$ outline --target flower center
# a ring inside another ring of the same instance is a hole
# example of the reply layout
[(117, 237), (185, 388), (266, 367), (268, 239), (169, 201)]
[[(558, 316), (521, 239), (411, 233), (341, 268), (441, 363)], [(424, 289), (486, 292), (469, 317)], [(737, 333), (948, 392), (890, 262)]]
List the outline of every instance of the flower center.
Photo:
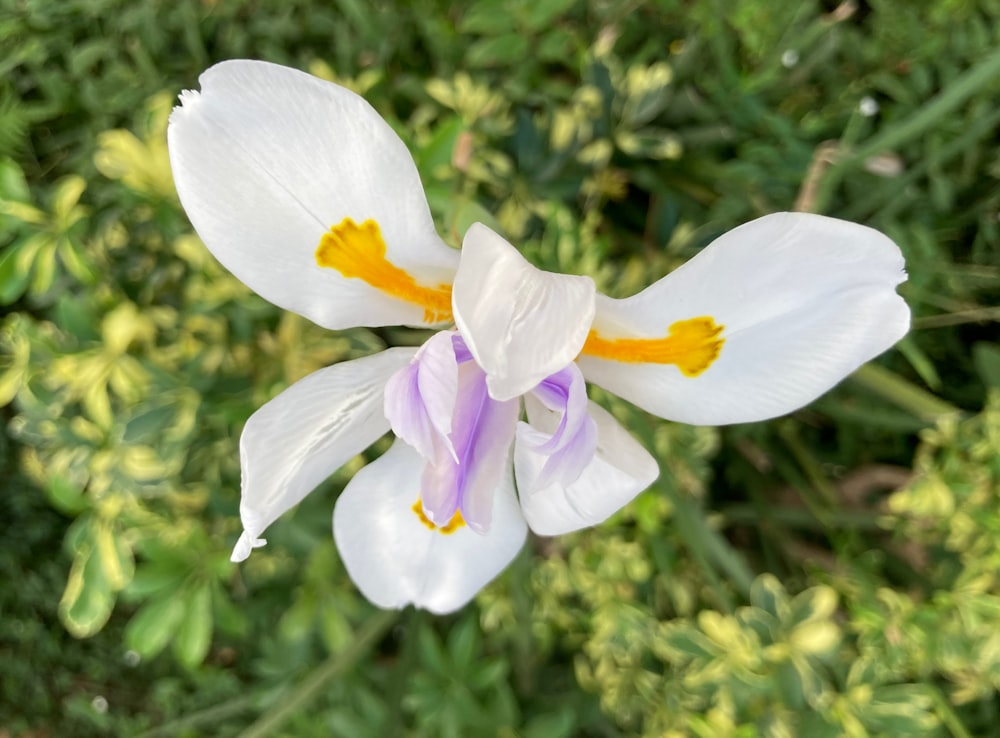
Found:
[(388, 261), (386, 257), (386, 246), (377, 222), (370, 218), (359, 225), (349, 217), (322, 235), (315, 257), (319, 266), (336, 269), (345, 277), (361, 279), (371, 286), (394, 297), (424, 307), (424, 323), (435, 324), (451, 320), (451, 285), (441, 285), (430, 287), (418, 284), (412, 275)]
[(492, 517), (494, 491), (505, 477), (520, 407), (518, 400), (496, 401), (488, 394), (485, 374), (475, 362), (461, 337), (456, 332), (442, 331), (429, 339), (409, 364), (390, 378), (386, 386), (384, 411), (394, 433), (418, 451), (425, 461), (420, 483), (420, 501), (412, 510), (430, 529), (448, 533), (462, 525), (479, 534), (489, 531)]
[(718, 357), (725, 339), (719, 337), (725, 326), (716, 324), (710, 315), (674, 322), (669, 328), (668, 335), (659, 339), (636, 338), (621, 338), (607, 339), (598, 334), (596, 330), (591, 330), (581, 352), (593, 357), (631, 363), (675, 364), (685, 376), (694, 377), (707, 370)]

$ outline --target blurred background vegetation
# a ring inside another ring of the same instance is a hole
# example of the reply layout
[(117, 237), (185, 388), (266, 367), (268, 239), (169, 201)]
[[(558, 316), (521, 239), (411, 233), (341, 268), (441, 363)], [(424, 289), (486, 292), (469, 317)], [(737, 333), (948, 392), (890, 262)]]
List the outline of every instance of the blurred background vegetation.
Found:
[[(1000, 1), (639, 0), (415, 0), (178, 0), (0, 0), (0, 485), (0, 736), (491, 736), (535, 738), (638, 735), (675, 737), (994, 736), (1000, 723), (1000, 112)], [(901, 344), (808, 408), (773, 422), (716, 429), (668, 424), (594, 391), (656, 454), (663, 473), (654, 487), (603, 527), (558, 539), (534, 539), (503, 577), (452, 618), (377, 612), (356, 593), (339, 562), (329, 531), (333, 501), (362, 458), (342, 470), (268, 532), (269, 545), (239, 568), (227, 561), (238, 530), (238, 434), (255, 407), (313, 369), (417, 338), (401, 330), (327, 332), (263, 302), (221, 269), (192, 233), (173, 192), (163, 133), (173, 99), (215, 60), (255, 57), (296, 66), (360, 91), (396, 127), (415, 155), (439, 228), (454, 245), (476, 219), (494, 225), (541, 267), (593, 276), (606, 293), (629, 295), (683, 262), (720, 233), (764, 213), (798, 208), (861, 221), (891, 234), (906, 254), (915, 330)]]

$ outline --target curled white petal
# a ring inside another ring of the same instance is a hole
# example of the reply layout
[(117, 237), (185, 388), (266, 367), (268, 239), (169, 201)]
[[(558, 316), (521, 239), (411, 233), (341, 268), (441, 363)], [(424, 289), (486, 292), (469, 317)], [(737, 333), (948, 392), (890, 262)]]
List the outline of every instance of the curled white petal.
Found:
[(552, 483), (539, 489), (538, 482), (542, 477), (547, 457), (537, 451), (531, 435), (533, 425), (536, 432), (553, 433), (558, 422), (556, 415), (548, 411), (535, 399), (528, 396), (525, 400), (530, 425), (521, 422), (515, 444), (515, 471), (522, 510), (530, 528), (537, 534), (547, 536), (560, 535), (601, 523), (628, 503), (657, 479), (659, 471), (654, 459), (606, 410), (591, 402), (588, 411), (596, 424), (598, 439), (596, 455), (571, 484)]
[(828, 390), (863, 363), (885, 351), (907, 332), (911, 313), (894, 288), (906, 278), (900, 249), (887, 237), (871, 228), (827, 217), (798, 213), (781, 213), (757, 219), (720, 237), (692, 260), (636, 296), (618, 301), (600, 295), (593, 330), (605, 336), (647, 339), (662, 338), (673, 323), (706, 316), (722, 327), (719, 356), (702, 372), (688, 377), (674, 364), (633, 362), (588, 354), (586, 349), (578, 362), (587, 379), (661, 417), (693, 424), (723, 424), (762, 420), (793, 411)]
[(407, 364), (415, 349), (396, 348), (368, 357), (338, 364), (315, 372), (296, 383), (257, 410), (246, 423), (240, 441), (242, 476), (241, 519), (245, 529), (233, 551), (232, 560), (241, 561), (264, 542), (258, 536), (275, 520), (298, 503), (321, 482), (347, 461), (363, 450), (390, 428), (383, 412), (383, 390), (390, 375)]
[(533, 267), (505, 240), (485, 226), (477, 223), (470, 227), (464, 239), (461, 260), (452, 295), (455, 321), (473, 356), (486, 373), (490, 394), (497, 400), (507, 400), (521, 395), (546, 377), (560, 370), (575, 358), (584, 344), (594, 313), (595, 287), (589, 277), (548, 273)]

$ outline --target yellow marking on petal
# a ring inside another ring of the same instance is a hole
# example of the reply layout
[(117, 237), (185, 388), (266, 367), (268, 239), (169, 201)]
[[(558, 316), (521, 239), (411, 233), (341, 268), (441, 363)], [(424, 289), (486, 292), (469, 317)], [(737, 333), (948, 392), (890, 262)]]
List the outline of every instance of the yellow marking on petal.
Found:
[(465, 522), (460, 512), (457, 509), (450, 521), (444, 526), (438, 526), (430, 520), (424, 512), (421, 500), (418, 498), (411, 509), (417, 516), (421, 522), (431, 530), (439, 532), (446, 535), (454, 532), (460, 528), (465, 526)]
[(347, 278), (357, 278), (393, 297), (424, 307), (424, 322), (430, 325), (452, 320), (450, 284), (433, 287), (418, 284), (412, 275), (388, 261), (386, 257), (386, 247), (378, 223), (370, 218), (359, 225), (350, 218), (346, 218), (323, 235), (314, 256), (319, 266), (335, 269)]
[(685, 376), (694, 377), (705, 371), (718, 357), (725, 339), (719, 337), (725, 326), (716, 324), (712, 316), (702, 316), (676, 322), (671, 325), (667, 337), (656, 339), (619, 338), (608, 339), (599, 335), (596, 330), (591, 330), (582, 350), (583, 354), (593, 357), (631, 363), (675, 364)]

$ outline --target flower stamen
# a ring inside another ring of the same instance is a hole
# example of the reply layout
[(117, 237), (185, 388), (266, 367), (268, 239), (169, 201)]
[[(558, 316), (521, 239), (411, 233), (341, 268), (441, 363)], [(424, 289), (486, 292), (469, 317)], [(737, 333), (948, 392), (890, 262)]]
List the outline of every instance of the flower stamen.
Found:
[(386, 257), (386, 245), (377, 221), (369, 219), (358, 225), (352, 218), (346, 218), (322, 235), (315, 257), (319, 266), (336, 269), (345, 277), (361, 279), (368, 284), (396, 298), (422, 306), (424, 310), (424, 322), (429, 325), (452, 320), (450, 284), (431, 287), (418, 284), (412, 275), (388, 261)]

